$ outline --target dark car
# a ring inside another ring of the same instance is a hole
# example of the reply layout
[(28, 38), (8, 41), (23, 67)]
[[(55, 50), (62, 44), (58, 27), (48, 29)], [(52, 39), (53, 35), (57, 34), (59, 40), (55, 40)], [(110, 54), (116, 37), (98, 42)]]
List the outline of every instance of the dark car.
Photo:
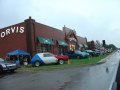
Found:
[(101, 54), (97, 51), (87, 50), (84, 51), (90, 54), (90, 56), (99, 56)]
[(66, 55), (71, 59), (83, 58), (84, 57), (80, 54), (75, 52), (75, 51), (71, 51), (64, 54)]
[(88, 57), (89, 55), (89, 53), (80, 51), (81, 50), (75, 50), (74, 52), (77, 54), (79, 54), (84, 58)]
[(9, 63), (5, 60), (1, 58), (0, 59), (0, 72), (8, 71), (13, 72), (17, 69), (17, 67), (15, 63)]
[(84, 51), (90, 54), (90, 56), (95, 56), (95, 55), (94, 51), (90, 50), (86, 50)]

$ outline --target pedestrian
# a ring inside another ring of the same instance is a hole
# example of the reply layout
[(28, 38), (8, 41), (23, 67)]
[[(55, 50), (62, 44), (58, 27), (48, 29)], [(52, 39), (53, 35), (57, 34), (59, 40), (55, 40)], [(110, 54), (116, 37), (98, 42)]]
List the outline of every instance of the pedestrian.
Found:
[(27, 57), (25, 57), (24, 60), (24, 65), (27, 66), (28, 64)]

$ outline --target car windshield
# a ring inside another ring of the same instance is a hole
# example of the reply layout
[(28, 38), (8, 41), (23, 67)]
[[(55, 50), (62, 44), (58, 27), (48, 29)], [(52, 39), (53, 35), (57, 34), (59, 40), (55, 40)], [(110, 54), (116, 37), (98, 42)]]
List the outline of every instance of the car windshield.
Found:
[(42, 55), (45, 57), (52, 57), (56, 55), (50, 53), (46, 53)]
[(5, 60), (1, 58), (0, 59), (0, 63), (14, 63), (14, 61), (9, 60)]
[(3, 63), (4, 61), (4, 59), (0, 58), (0, 63)]

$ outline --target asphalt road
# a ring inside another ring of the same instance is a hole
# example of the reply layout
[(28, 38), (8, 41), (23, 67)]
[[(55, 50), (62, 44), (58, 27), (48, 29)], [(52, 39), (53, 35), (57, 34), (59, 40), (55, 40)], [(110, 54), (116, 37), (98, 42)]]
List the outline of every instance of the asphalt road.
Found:
[(0, 77), (0, 90), (109, 90), (109, 89), (111, 85), (112, 80), (113, 82), (113, 76), (115, 75), (117, 67), (118, 67), (119, 60), (120, 58), (120, 56), (117, 52), (107, 58), (107, 62), (104, 62), (106, 63), (90, 66), (77, 68), (73, 68), (56, 71), (49, 71), (37, 73), (19, 72), (13, 73), (15, 74), (8, 74), (4, 76)]

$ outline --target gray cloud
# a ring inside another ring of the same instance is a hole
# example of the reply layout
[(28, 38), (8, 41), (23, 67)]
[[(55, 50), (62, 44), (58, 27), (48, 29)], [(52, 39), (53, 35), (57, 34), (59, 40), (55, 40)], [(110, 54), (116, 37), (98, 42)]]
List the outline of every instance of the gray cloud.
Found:
[(28, 18), (30, 16), (36, 20), (38, 22), (60, 29), (62, 29), (63, 25), (65, 25), (69, 27), (70, 28), (75, 29), (78, 35), (83, 36), (88, 38), (88, 40), (101, 40), (105, 39), (108, 44), (111, 43), (115, 44), (116, 46), (120, 47), (119, 38), (120, 40), (120, 34), (119, 36), (120, 30), (120, 11), (119, 13), (120, 7), (120, 1), (118, 0), (59, 0), (61, 1), (51, 0), (49, 1), (47, 0), (5, 0), (7, 1), (2, 0), (0, 0), (0, 21), (3, 23), (0, 23), (0, 28), (4, 27), (21, 22)]

